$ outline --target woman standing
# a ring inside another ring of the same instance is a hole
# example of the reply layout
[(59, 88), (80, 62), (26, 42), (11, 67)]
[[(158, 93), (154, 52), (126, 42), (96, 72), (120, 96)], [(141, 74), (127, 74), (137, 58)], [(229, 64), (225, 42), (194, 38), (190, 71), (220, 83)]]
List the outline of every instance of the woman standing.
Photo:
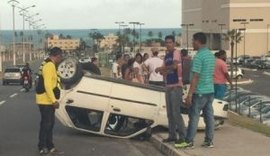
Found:
[(135, 56), (135, 61), (133, 65), (135, 76), (135, 78), (138, 83), (142, 83), (142, 84), (144, 83), (144, 79), (142, 66), (142, 62), (143, 58), (141, 54), (139, 53), (138, 52)]

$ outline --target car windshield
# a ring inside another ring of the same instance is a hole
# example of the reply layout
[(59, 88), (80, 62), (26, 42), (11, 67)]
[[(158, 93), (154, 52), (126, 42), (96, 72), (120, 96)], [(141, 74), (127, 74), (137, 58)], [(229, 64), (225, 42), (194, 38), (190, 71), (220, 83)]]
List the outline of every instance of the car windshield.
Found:
[(4, 70), (6, 71), (4, 72), (20, 72), (20, 69), (16, 68), (9, 68)]

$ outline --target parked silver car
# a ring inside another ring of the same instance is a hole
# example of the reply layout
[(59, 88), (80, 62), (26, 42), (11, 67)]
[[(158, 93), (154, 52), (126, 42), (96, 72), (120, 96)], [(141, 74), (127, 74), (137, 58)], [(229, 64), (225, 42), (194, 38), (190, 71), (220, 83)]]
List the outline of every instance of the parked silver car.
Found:
[(16, 67), (9, 67), (5, 69), (2, 81), (2, 84), (5, 85), (12, 83), (16, 83), (21, 84), (22, 80), (21, 82), (21, 72), (20, 68)]

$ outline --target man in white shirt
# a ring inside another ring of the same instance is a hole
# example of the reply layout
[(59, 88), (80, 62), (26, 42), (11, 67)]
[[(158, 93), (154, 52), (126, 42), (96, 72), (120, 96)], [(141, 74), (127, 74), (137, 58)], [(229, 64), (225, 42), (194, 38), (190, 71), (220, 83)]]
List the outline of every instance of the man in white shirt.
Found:
[(122, 59), (122, 55), (117, 55), (116, 57), (116, 61), (113, 63), (112, 68), (112, 74), (113, 78), (121, 79), (119, 78), (123, 77), (121, 75), (121, 67), (120, 69)]
[(145, 61), (143, 65), (144, 70), (145, 69), (149, 69), (148, 70), (150, 74), (149, 79), (149, 84), (157, 85), (162, 86), (164, 86), (164, 81), (163, 76), (159, 73), (155, 72), (155, 69), (162, 66), (163, 64), (163, 60), (158, 57), (158, 52), (159, 52), (158, 48), (154, 47), (152, 49), (151, 47), (152, 54), (153, 56)]

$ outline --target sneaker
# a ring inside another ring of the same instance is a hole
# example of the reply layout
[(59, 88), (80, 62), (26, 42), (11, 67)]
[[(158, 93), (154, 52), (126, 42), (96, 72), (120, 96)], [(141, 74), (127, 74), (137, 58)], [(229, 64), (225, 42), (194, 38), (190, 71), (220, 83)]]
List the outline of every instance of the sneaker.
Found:
[(39, 150), (39, 154), (42, 155), (47, 155), (49, 152), (47, 148), (43, 148)]
[(175, 144), (175, 148), (195, 148), (194, 144), (192, 143), (194, 142), (189, 142), (189, 143), (184, 141), (182, 142), (176, 142)]
[(213, 142), (210, 142), (204, 141), (201, 146), (203, 147), (212, 148), (214, 147)]
[(172, 142), (176, 141), (176, 139), (171, 138), (166, 138), (168, 139), (164, 139), (161, 141), (165, 143)]
[(61, 155), (65, 153), (62, 151), (57, 150), (59, 149), (53, 148), (48, 152), (52, 155)]

